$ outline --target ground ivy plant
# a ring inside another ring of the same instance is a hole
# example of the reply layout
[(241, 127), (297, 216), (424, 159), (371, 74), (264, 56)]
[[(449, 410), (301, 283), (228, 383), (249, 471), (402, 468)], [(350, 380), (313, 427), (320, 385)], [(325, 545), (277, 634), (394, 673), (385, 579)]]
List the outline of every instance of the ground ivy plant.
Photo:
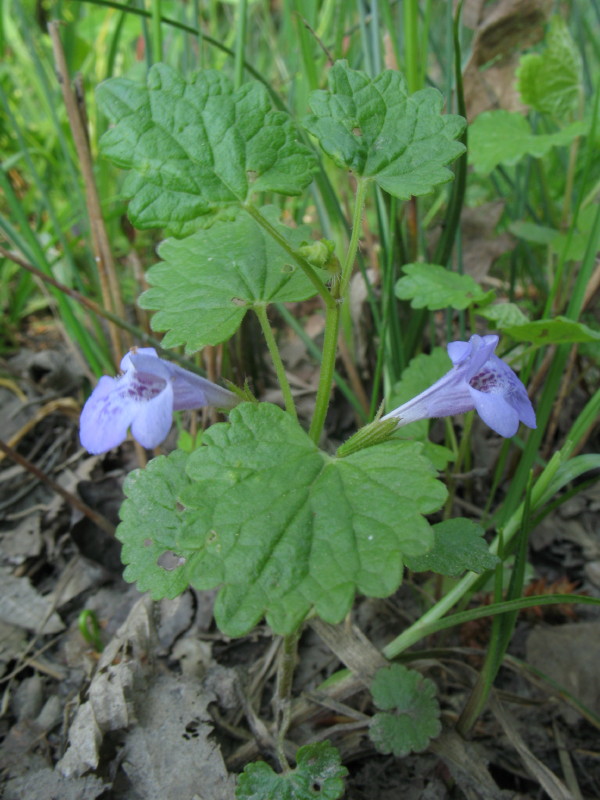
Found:
[[(400, 585), (405, 564), (416, 570), (483, 570), (495, 566), (477, 526), (460, 519), (433, 528), (426, 517), (443, 506), (447, 493), (421, 435), (401, 435), (424, 420), (475, 409), (501, 435), (512, 436), (521, 422), (535, 428), (535, 416), (523, 386), (509, 367), (494, 354), (498, 336), (472, 336), (469, 341), (448, 343), (448, 355), (436, 350), (430, 382), (399, 393), (400, 406), (359, 431), (334, 454), (319, 447), (331, 392), (341, 309), (347, 298), (367, 191), (374, 184), (400, 200), (428, 193), (453, 178), (449, 165), (462, 154), (463, 118), (442, 113), (442, 96), (432, 87), (409, 96), (402, 75), (388, 70), (373, 78), (341, 61), (330, 68), (328, 88), (310, 96), (310, 114), (297, 126), (285, 112), (272, 109), (267, 90), (255, 81), (235, 89), (223, 72), (206, 70), (186, 79), (163, 63), (150, 68), (145, 85), (121, 78), (108, 80), (97, 90), (100, 107), (113, 124), (100, 143), (103, 155), (128, 171), (123, 187), (132, 223), (140, 228), (161, 227), (170, 237), (158, 248), (162, 260), (148, 271), (149, 287), (139, 304), (154, 311), (153, 328), (165, 332), (164, 347), (184, 346), (188, 353), (229, 340), (249, 312), (258, 318), (283, 392), (284, 408), (220, 387), (160, 357), (150, 348), (137, 348), (123, 358), (121, 377), (102, 379), (85, 406), (81, 422), (81, 442), (92, 452), (101, 453), (123, 442), (129, 430), (144, 447), (156, 447), (168, 434), (174, 410), (212, 405), (226, 411), (228, 420), (209, 427), (195, 450), (160, 456), (127, 478), (118, 536), (122, 543), (125, 577), (156, 598), (175, 596), (189, 587), (218, 590), (214, 616), (221, 631), (233, 637), (247, 633), (264, 617), (289, 651), (304, 620), (314, 614), (333, 624), (345, 619), (357, 592), (372, 597), (390, 596)], [(324, 306), (326, 319), (319, 386), (312, 420), (300, 422), (268, 315), (270, 303), (300, 301), (319, 295)], [(263, 201), (305, 193), (319, 165), (318, 147), (341, 169), (350, 173), (355, 191), (353, 222), (346, 253), (335, 253), (331, 241), (317, 241), (312, 230), (283, 224), (278, 208)], [(409, 733), (403, 728), (417, 707), (414, 673), (404, 690), (377, 701), (381, 709), (407, 708), (375, 717), (376, 746), (387, 752), (422, 748), (439, 729), (433, 700), (427, 700), (426, 729)], [(461, 308), (486, 299), (478, 286), (453, 278), (441, 286)], [(407, 271), (401, 291), (420, 305), (432, 304), (427, 283), (419, 286), (422, 267)], [(251, 784), (279, 781), (275, 774), (253, 770), (240, 785), (240, 796), (267, 797), (250, 791)], [(291, 657), (280, 675), (280, 745), (289, 716), (285, 712)], [(294, 783), (302, 784), (308, 750), (298, 760), (297, 776), (286, 781), (286, 792), (295, 799)], [(331, 798), (339, 796), (340, 771), (328, 783)], [(461, 543), (448, 565), (450, 537)], [(385, 687), (399, 676), (385, 673)]]

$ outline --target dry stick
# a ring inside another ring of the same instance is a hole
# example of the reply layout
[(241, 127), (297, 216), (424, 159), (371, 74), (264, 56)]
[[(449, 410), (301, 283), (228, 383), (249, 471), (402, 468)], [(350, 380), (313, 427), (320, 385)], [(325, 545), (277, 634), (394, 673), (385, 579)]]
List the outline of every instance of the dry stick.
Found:
[[(159, 353), (170, 355), (175, 360), (179, 360), (176, 355), (163, 349), (159, 341), (142, 330), (138, 329), (75, 290), (58, 281), (40, 270), (19, 256), (0, 245), (0, 256), (9, 259), (28, 271), (42, 281), (56, 288), (64, 294), (70, 297), (95, 314), (105, 319), (110, 323), (123, 329), (147, 343), (152, 345)], [(187, 368), (191, 369), (188, 363)]]
[(111, 523), (104, 516), (97, 512), (73, 494), (65, 489), (42, 471), (35, 465), (16, 451), (2, 440), (0, 438), (0, 450), (18, 464), (23, 467), (42, 482), (65, 499), (71, 505), (79, 510), (100, 528), (113, 537), (115, 533), (115, 526)]
[[(67, 65), (58, 30), (59, 22), (51, 22), (48, 26), (53, 45), (58, 80), (60, 84), (84, 183), (86, 202), (95, 259), (97, 266), (104, 306), (124, 318), (124, 312), (113, 258), (106, 229), (102, 215), (100, 202), (94, 177), (89, 141), (75, 93), (71, 85)], [(124, 347), (122, 343), (119, 329), (109, 321), (109, 329), (115, 363), (118, 367), (122, 353), (131, 343)]]

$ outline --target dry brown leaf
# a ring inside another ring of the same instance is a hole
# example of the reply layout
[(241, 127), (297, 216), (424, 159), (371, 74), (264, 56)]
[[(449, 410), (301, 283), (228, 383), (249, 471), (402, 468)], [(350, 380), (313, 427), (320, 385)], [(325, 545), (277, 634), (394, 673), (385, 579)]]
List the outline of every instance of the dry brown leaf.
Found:
[(467, 116), (470, 121), (483, 111), (500, 108), (513, 111), (524, 109), (515, 85), (515, 73), (521, 52), (542, 39), (546, 20), (552, 5), (551, 0), (503, 0), (489, 7), (488, 12), (477, 29), (473, 42), (471, 56), (464, 71), (464, 87)]

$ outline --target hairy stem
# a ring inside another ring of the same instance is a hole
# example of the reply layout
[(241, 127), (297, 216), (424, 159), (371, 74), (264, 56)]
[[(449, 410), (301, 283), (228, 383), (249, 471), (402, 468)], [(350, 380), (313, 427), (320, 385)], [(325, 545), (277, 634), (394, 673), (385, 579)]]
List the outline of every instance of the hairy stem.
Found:
[(283, 770), (289, 769), (284, 747), (285, 737), (291, 721), (291, 695), (294, 671), (297, 658), (297, 648), (300, 635), (300, 630), (282, 637), (282, 642), (277, 671), (277, 683), (275, 701), (277, 736), (276, 742), (278, 759)]
[(326, 286), (320, 279), (311, 265), (307, 260), (291, 247), (289, 243), (271, 223), (262, 215), (258, 209), (249, 204), (244, 204), (243, 208), (290, 256), (303, 271), (324, 301), (327, 307), (335, 306), (335, 302)]
[(253, 307), (257, 316), (266, 341), (283, 395), (286, 411), (295, 419), (297, 419), (297, 414), (290, 387), (278, 347), (271, 327), (268, 318), (265, 305), (258, 305)]
[(322, 363), (314, 415), (310, 426), (309, 433), (314, 442), (318, 443), (324, 424), (329, 404), (336, 358), (341, 309), (341, 304), (346, 296), (359, 243), (362, 215), (368, 184), (368, 180), (358, 180), (351, 238), (343, 264), (339, 281), (333, 285), (330, 297), (331, 302), (327, 308)]

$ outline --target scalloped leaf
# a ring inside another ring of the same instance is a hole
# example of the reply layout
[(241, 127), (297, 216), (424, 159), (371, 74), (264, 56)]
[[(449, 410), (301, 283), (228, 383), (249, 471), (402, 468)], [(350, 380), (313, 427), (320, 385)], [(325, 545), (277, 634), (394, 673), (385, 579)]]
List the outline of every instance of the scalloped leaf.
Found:
[(446, 166), (465, 152), (465, 146), (456, 140), (464, 130), (466, 120), (456, 115), (442, 115), (443, 97), (437, 90), (430, 88), (419, 91), (409, 97), (405, 80), (398, 71), (387, 70), (372, 79), (364, 72), (350, 69), (346, 61), (338, 61), (330, 70), (328, 78), (329, 89), (312, 92), (309, 102), (313, 113), (305, 119), (304, 125), (319, 141), (322, 148), (340, 167), (348, 169), (363, 177), (375, 180), (384, 190), (401, 199), (428, 194), (437, 186), (452, 180), (453, 174)]
[[(228, 339), (238, 328), (248, 310), (255, 306), (276, 302), (297, 302), (315, 295), (315, 288), (282, 247), (249, 216), (242, 216), (231, 222), (217, 222), (209, 228), (201, 230), (184, 239), (168, 239), (160, 245), (158, 252), (164, 260), (150, 269), (147, 276), (152, 288), (142, 294), (139, 301), (142, 308), (158, 310), (152, 319), (153, 330), (168, 331), (162, 343), (165, 348), (186, 344), (186, 352), (191, 353), (207, 345), (215, 345)], [(309, 237), (305, 228), (291, 229), (279, 222), (276, 208), (264, 208), (262, 213), (295, 250)]]
[(401, 665), (395, 664), (379, 670), (376, 674), (371, 687), (374, 703), (383, 712), (376, 713), (372, 719), (369, 732), (370, 737), (378, 751), (385, 754), (392, 753), (397, 757), (402, 757), (411, 752), (421, 752), (426, 749), (431, 739), (439, 735), (441, 729), (439, 704), (436, 698), (436, 688), (434, 683), (416, 671), (408, 669)]
[(411, 301), (411, 308), (426, 308), (430, 310), (437, 310), (449, 307), (458, 310), (463, 310), (476, 303), (487, 303), (494, 296), (493, 292), (485, 292), (470, 275), (453, 272), (439, 265), (422, 263), (412, 263), (402, 267), (405, 276), (396, 281), (395, 294), (401, 299)]
[(516, 73), (518, 90), (524, 103), (541, 112), (560, 118), (565, 118), (578, 106), (582, 92), (582, 71), (581, 56), (564, 20), (557, 15), (550, 20), (550, 27), (545, 39), (546, 49), (541, 53), (534, 53), (523, 55)]
[(457, 576), (469, 571), (479, 573), (495, 568), (500, 559), (490, 552), (487, 543), (483, 537), (484, 529), (476, 523), (466, 518), (455, 518), (433, 525), (434, 543), (432, 548), (423, 556), (406, 557), (405, 561), (408, 568), (416, 572), (430, 571), (447, 576)]
[(136, 582), (140, 592), (149, 591), (153, 599), (172, 598), (182, 593), (190, 584), (190, 561), (198, 554), (193, 550), (173, 552), (179, 527), (184, 524), (184, 510), (179, 501), (182, 490), (191, 483), (184, 470), (189, 456), (177, 449), (167, 457), (160, 456), (152, 460), (145, 469), (132, 471), (125, 480), (124, 487), (126, 498), (120, 509), (121, 522), (117, 529), (116, 536), (122, 543), (121, 559), (126, 566), (124, 577), (128, 582)]
[(422, 444), (391, 441), (341, 459), (320, 451), (294, 420), (275, 405), (245, 403), (231, 411), (230, 422), (214, 425), (204, 434), (203, 445), (190, 456), (187, 471), (193, 482), (181, 499), (193, 515), (194, 524), (180, 530), (176, 552), (199, 548), (190, 582), (199, 589), (222, 585), (214, 612), (221, 631), (234, 636), (246, 634), (264, 614), (276, 633), (292, 633), (311, 609), (328, 622), (338, 623), (350, 609), (356, 591), (379, 598), (393, 593), (401, 583), (404, 555), (425, 553), (434, 539), (424, 515), (440, 508), (446, 494), (429, 461), (421, 455)]
[(180, 452), (156, 459), (144, 470), (134, 471), (125, 484), (126, 496), (117, 537), (123, 542), (123, 558), (128, 565), (125, 577), (156, 597), (173, 596), (190, 584), (202, 590), (221, 586), (214, 613), (221, 631), (234, 637), (248, 633), (264, 614), (276, 633), (291, 634), (312, 608), (328, 622), (337, 623), (349, 612), (356, 591), (381, 598), (394, 592), (401, 583), (405, 556), (424, 554), (433, 542), (433, 531), (423, 515), (439, 510), (447, 494), (418, 442), (390, 441), (339, 459), (322, 452), (290, 416), (272, 404), (244, 403), (231, 411), (230, 422), (214, 425), (203, 434), (201, 446), (188, 456)]
[(236, 800), (337, 800), (344, 794), (344, 778), (349, 772), (341, 763), (340, 753), (327, 741), (299, 747), (296, 756), (297, 765), (295, 769), (283, 774), (276, 774), (270, 766), (264, 762), (251, 763), (246, 766), (243, 773), (239, 776), (236, 791)]
[(237, 208), (256, 193), (268, 191), (297, 196), (311, 182), (317, 161), (311, 150), (299, 141), (291, 119), (285, 112), (272, 110), (267, 91), (259, 82), (248, 82), (235, 91), (225, 73), (214, 70), (201, 71), (187, 80), (166, 64), (155, 64), (148, 72), (145, 86), (124, 78), (109, 79), (97, 88), (99, 108), (116, 124), (101, 138), (101, 151), (117, 165), (131, 170), (121, 191), (131, 200), (128, 213), (133, 224), (140, 228), (164, 227), (177, 236), (185, 235), (200, 227), (199, 218), (225, 208)]

